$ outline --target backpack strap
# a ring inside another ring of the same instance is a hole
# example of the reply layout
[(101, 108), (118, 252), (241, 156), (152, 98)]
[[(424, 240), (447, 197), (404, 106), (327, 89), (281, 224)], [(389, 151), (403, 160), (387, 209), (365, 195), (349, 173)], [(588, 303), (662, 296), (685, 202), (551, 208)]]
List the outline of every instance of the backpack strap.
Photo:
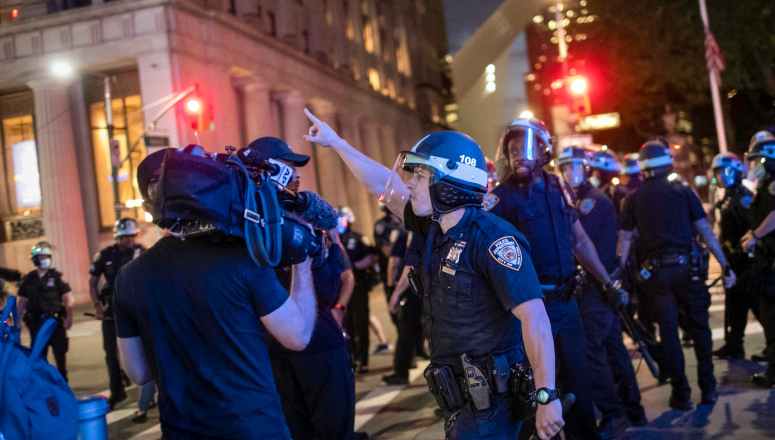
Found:
[(58, 324), (57, 320), (53, 318), (47, 318), (37, 333), (31, 350), (30, 359), (39, 359), (44, 351)]

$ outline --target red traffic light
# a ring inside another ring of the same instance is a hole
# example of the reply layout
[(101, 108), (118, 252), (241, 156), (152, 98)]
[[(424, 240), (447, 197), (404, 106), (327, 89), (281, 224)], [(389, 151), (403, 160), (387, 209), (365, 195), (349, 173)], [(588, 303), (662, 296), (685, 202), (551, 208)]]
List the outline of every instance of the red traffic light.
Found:
[(187, 99), (184, 105), (185, 111), (191, 115), (201, 115), (203, 108), (202, 100), (196, 97), (192, 97)]
[(577, 76), (569, 78), (568, 88), (571, 95), (578, 96), (586, 95), (588, 91), (589, 86), (587, 78), (583, 76)]

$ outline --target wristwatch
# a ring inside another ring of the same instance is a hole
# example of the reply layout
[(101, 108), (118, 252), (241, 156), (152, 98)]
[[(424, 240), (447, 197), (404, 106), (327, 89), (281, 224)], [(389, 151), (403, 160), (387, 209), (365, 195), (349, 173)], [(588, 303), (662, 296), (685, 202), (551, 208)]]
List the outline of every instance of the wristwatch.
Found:
[(556, 389), (552, 389), (543, 387), (536, 390), (534, 394), (536, 403), (543, 405), (547, 405), (553, 401), (559, 399), (559, 393)]

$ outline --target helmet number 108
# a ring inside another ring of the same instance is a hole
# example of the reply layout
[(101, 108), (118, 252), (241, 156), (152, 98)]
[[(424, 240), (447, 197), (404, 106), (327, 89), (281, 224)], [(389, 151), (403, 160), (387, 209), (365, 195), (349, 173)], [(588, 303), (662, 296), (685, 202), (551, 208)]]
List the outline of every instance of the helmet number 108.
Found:
[(477, 159), (464, 155), (460, 155), (459, 157), (461, 162), (469, 166), (476, 167), (477, 163)]

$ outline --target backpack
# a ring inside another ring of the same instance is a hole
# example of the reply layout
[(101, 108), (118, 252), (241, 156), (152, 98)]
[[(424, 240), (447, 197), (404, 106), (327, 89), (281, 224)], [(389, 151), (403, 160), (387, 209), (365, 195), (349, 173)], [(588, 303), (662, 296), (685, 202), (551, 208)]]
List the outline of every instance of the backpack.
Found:
[[(45, 348), (57, 325), (56, 320), (49, 318), (41, 327), (30, 350), (20, 344), (20, 329), (15, 296), (10, 296), (0, 316), (0, 438), (19, 440), (53, 439), (74, 440), (78, 434), (78, 408), (75, 396), (59, 372), (42, 357)], [(9, 324), (9, 317), (14, 321)]]

